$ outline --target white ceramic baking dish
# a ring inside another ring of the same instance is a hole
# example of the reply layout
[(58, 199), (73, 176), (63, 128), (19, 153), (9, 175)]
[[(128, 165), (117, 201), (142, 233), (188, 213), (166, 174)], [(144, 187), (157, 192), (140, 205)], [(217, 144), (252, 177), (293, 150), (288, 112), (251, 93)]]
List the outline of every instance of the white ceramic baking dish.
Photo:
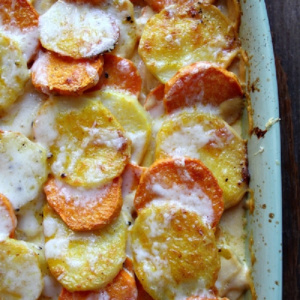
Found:
[[(248, 140), (249, 169), (251, 178), (250, 186), (254, 192), (255, 209), (253, 214), (249, 213), (248, 216), (247, 234), (248, 232), (247, 250), (249, 250), (250, 241), (253, 237), (253, 244), (248, 252), (249, 262), (251, 263), (251, 253), (255, 261), (253, 268), (253, 277), (258, 300), (279, 300), (282, 296), (282, 212), (280, 136), (279, 108), (275, 64), (270, 29), (264, 0), (241, 0), (243, 14), (240, 34), (243, 48), (247, 51), (250, 63), (248, 77), (248, 85), (252, 102), (254, 126), (262, 130), (269, 129), (263, 137), (259, 138), (254, 133)], [(249, 292), (245, 299), (252, 299)]]

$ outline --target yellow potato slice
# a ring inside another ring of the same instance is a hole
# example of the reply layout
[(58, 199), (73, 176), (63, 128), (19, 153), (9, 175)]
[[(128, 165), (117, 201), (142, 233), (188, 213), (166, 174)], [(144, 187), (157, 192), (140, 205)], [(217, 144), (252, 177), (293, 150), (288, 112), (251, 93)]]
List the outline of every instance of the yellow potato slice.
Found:
[(131, 140), (132, 144), (131, 155), (131, 162), (136, 164), (140, 163), (144, 155), (149, 143), (151, 135), (151, 125), (149, 121), (146, 112), (135, 97), (129, 94), (124, 93), (111, 90), (101, 90), (103, 91), (96, 92), (91, 95), (98, 98), (105, 107), (114, 115), (117, 120), (125, 130), (127, 137)]
[(225, 68), (229, 65), (239, 50), (240, 44), (235, 31), (228, 20), (215, 6), (211, 5), (195, 2), (184, 5), (173, 5), (166, 8), (159, 13), (153, 16), (146, 24), (139, 45), (139, 53), (150, 71), (163, 83), (167, 82), (182, 67), (198, 61), (203, 61), (214, 62)]
[(120, 56), (126, 58), (130, 58), (135, 48), (137, 41), (137, 28), (134, 13), (134, 8), (132, 3), (128, 0), (95, 0), (99, 2), (99, 8), (113, 17), (120, 31), (120, 35), (117, 43), (115, 47), (111, 53), (115, 55)]
[(59, 0), (44, 14), (39, 19), (40, 40), (43, 46), (47, 49), (63, 55), (75, 58), (91, 57), (113, 49), (119, 37), (119, 29), (114, 19), (97, 7), (89, 4), (70, 2)]
[(70, 230), (60, 218), (49, 206), (45, 206), (44, 211), (44, 219), (43, 224), (46, 244), (45, 245), (45, 256), (51, 272), (56, 279), (69, 291), (83, 291), (99, 289), (104, 287), (114, 279), (122, 268), (124, 262), (126, 258), (125, 248), (127, 235), (127, 227), (122, 214), (112, 223), (98, 231), (92, 231), (79, 233)]
[(34, 124), (34, 131), (36, 140), (49, 148), (51, 154), (48, 160), (51, 166), (51, 170), (56, 177), (73, 186), (94, 187), (98, 187), (107, 183), (121, 174), (130, 157), (131, 147), (123, 129), (110, 112), (98, 101), (92, 98), (83, 97), (79, 98), (63, 97), (52, 97), (43, 105), (39, 112)]
[(46, 160), (47, 160), (46, 150), (40, 145), (31, 141), (20, 133), (5, 131), (0, 131), (0, 164), (1, 168), (0, 185), (0, 190), (10, 201), (14, 209), (18, 209), (30, 201), (37, 197), (38, 194), (41, 189), (43, 184), (47, 178)]
[(0, 113), (0, 130), (7, 131), (13, 131), (21, 133), (30, 139), (33, 139), (32, 124), (36, 116), (38, 110), (42, 104), (43, 101), (46, 100), (46, 96), (34, 89), (30, 81), (26, 86), (23, 94), (7, 109)]
[[(153, 10), (158, 12), (162, 10), (164, 8), (170, 5), (175, 4), (179, 4), (181, 5), (186, 3), (188, 1), (184, 0), (145, 0), (148, 4), (149, 5), (150, 5)], [(202, 3), (212, 3), (215, 1), (213, 0), (201, 0)]]
[(10, 106), (21, 94), (25, 86), (26, 81), (29, 79), (29, 72), (27, 68), (27, 64), (19, 47), (18, 44), (11, 39), (5, 36), (0, 33), (0, 111)]
[(12, 0), (1, 0), (0, 5), (0, 9), (1, 31), (4, 31), (6, 35), (16, 41), (24, 55), (26, 61), (31, 61), (38, 50), (39, 46), (38, 20), (39, 16), (35, 10), (32, 6), (28, 1), (20, 0), (10, 1)]
[(224, 204), (226, 209), (238, 203), (246, 192), (248, 187), (248, 178), (247, 159), (246, 144), (229, 125), (219, 118), (215, 116), (195, 112), (193, 113), (184, 112), (165, 121), (157, 135), (156, 154), (157, 159), (161, 158), (181, 156), (187, 156), (199, 159), (210, 169), (216, 178), (223, 192)]
[(0, 242), (0, 299), (11, 300), (30, 300), (37, 299), (41, 293), (43, 288), (43, 281), (39, 263), (38, 255), (30, 248), (26, 242), (11, 239), (7, 239)]
[(182, 300), (189, 296), (202, 295), (203, 291), (212, 289), (216, 280), (220, 266), (220, 262), (214, 234), (212, 229), (203, 224), (201, 217), (195, 213), (176, 206), (166, 205), (155, 205), (153, 204), (141, 210), (131, 231), (132, 247), (133, 259), (135, 272), (144, 289), (156, 300), (179, 299), (178, 294)]
[(102, 72), (103, 68), (103, 60), (102, 55), (93, 59), (88, 58), (82, 59), (74, 59), (67, 57), (60, 56), (53, 52), (49, 51), (44, 52), (40, 51), (38, 57), (31, 68), (32, 82), (36, 89), (46, 94), (75, 95), (81, 95), (86, 90), (96, 85), (99, 80), (99, 76)]

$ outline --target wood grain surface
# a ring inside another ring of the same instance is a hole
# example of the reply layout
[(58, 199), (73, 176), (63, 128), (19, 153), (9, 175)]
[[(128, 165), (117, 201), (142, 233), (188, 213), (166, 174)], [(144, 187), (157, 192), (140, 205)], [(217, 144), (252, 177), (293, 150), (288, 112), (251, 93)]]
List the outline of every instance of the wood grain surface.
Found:
[(282, 299), (300, 299), (300, 181), (299, 177), (300, 145), (300, 76), (299, 72), (300, 68), (300, 13), (299, 0), (265, 0), (268, 12), (273, 42), (276, 64), (280, 106), (281, 128), (282, 166), (283, 202), (283, 294)]

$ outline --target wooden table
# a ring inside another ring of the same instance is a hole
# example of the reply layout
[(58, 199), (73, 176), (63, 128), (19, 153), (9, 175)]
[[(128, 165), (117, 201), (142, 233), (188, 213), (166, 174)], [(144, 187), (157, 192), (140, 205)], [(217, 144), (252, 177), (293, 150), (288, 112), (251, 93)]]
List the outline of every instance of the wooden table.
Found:
[(283, 197), (283, 295), (282, 299), (300, 299), (300, 249), (299, 245), (300, 239), (300, 182), (299, 178), (300, 146), (300, 13), (299, 0), (265, 0), (268, 12), (274, 48), (276, 63), (280, 105), (281, 125), (282, 169)]

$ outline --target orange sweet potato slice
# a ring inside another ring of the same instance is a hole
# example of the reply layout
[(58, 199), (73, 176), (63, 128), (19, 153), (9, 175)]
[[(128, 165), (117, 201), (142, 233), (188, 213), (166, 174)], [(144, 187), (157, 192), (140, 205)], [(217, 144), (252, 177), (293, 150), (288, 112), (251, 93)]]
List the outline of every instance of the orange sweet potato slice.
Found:
[(214, 64), (203, 62), (197, 62), (179, 70), (176, 75), (167, 82), (165, 86), (165, 91), (164, 104), (167, 112), (170, 113), (179, 108), (194, 106), (199, 103), (205, 105), (218, 106), (225, 101), (232, 99), (243, 97), (243, 92), (238, 79), (235, 74), (228, 71)]
[(206, 223), (214, 227), (218, 224), (224, 209), (224, 205), (222, 196), (222, 192), (215, 178), (209, 169), (197, 159), (187, 158), (182, 157), (180, 158), (159, 160), (154, 163), (141, 177), (140, 183), (136, 192), (134, 203), (136, 209), (138, 213), (143, 208), (150, 202), (157, 201), (161, 201), (176, 202), (177, 205), (181, 205), (190, 210), (197, 212), (203, 219)]
[(110, 183), (99, 188), (88, 189), (80, 188), (76, 188), (69, 186), (65, 183), (51, 177), (45, 185), (44, 190), (46, 194), (47, 200), (50, 205), (61, 217), (64, 221), (72, 230), (77, 231), (95, 230), (101, 228), (110, 223), (119, 215), (122, 205), (121, 187), (122, 183), (122, 178), (116, 178)]
[(7, 237), (13, 238), (14, 236), (14, 232), (17, 224), (17, 220), (15, 215), (14, 210), (9, 200), (2, 194), (0, 194), (0, 237), (3, 235)]
[(96, 85), (103, 70), (103, 60), (102, 56), (96, 58), (90, 59), (85, 58), (76, 60), (68, 57), (64, 57), (50, 51), (44, 52), (41, 51), (38, 58), (35, 62), (32, 68), (32, 80), (34, 87), (46, 94), (75, 95), (81, 95), (86, 90)]
[(127, 59), (110, 54), (104, 54), (104, 70), (96, 87), (92, 89), (92, 91), (101, 89), (105, 88), (119, 90), (128, 92), (138, 97), (141, 91), (142, 81), (137, 69), (133, 62)]
[(12, 26), (17, 28), (22, 31), (32, 27), (38, 27), (38, 20), (39, 16), (31, 4), (26, 0), (1, 0), (0, 5), (0, 14), (2, 23), (5, 29), (8, 29)]
[[(146, 0), (147, 3), (154, 11), (159, 12), (166, 7), (173, 4), (184, 4), (189, 1), (183, 0)], [(203, 0), (200, 2), (205, 3), (212, 3), (215, 1), (213, 0)]]
[(133, 276), (124, 269), (123, 268), (110, 284), (108, 284), (105, 288), (98, 291), (70, 292), (64, 288), (63, 289), (59, 297), (59, 300), (94, 300), (103, 299), (126, 300), (137, 300), (137, 290), (135, 280)]

